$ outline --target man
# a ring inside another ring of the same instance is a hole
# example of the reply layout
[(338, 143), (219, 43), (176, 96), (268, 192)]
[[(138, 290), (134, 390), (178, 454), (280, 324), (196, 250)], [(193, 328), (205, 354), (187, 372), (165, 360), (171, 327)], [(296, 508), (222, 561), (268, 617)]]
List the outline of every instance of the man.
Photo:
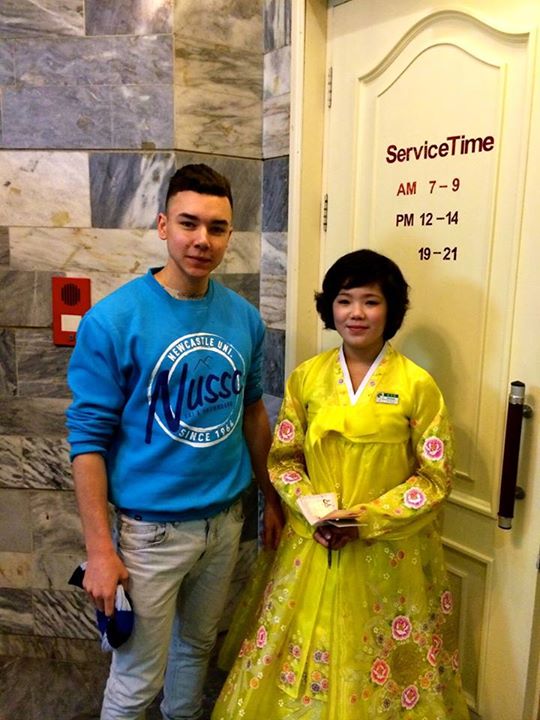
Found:
[[(171, 176), (164, 213), (158, 214), (157, 233), (167, 244), (167, 265), (127, 284), (97, 304), (83, 319), (67, 375), (74, 398), (67, 415), (75, 487), (88, 554), (84, 586), (98, 608), (111, 616), (118, 583), (129, 589), (135, 612), (135, 625), (130, 639), (114, 652), (101, 715), (102, 720), (137, 720), (159, 692), (166, 668), (162, 714), (165, 720), (200, 718), (203, 683), (236, 558), (242, 522), (240, 497), (250, 482), (252, 471), (265, 497), (263, 541), (275, 548), (284, 521), (279, 501), (267, 477), (266, 459), (272, 436), (262, 399), (261, 362), (264, 327), (257, 311), (246, 300), (209, 278), (223, 258), (232, 232), (232, 196), (228, 180), (205, 165), (186, 165)], [(117, 545), (112, 542), (107, 500), (116, 507)]]

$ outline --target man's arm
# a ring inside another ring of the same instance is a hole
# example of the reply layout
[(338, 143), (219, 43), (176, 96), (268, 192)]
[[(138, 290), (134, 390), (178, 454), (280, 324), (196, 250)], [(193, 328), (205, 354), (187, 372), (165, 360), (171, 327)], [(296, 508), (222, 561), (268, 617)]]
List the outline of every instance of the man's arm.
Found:
[(264, 547), (277, 548), (285, 519), (279, 496), (270, 481), (267, 468), (267, 459), (272, 440), (271, 432), (267, 414), (263, 401), (259, 400), (245, 407), (243, 430), (250, 454), (252, 466), (256, 481), (265, 498), (264, 516), (263, 541)]
[(106, 615), (112, 616), (114, 608), (114, 602), (117, 585), (121, 582), (127, 589), (128, 572), (117, 553), (113, 544), (109, 520), (107, 496), (107, 473), (103, 456), (98, 453), (85, 453), (75, 457), (72, 465), (76, 496), (82, 523), (87, 555), (87, 564), (83, 585), (85, 590), (92, 598), (97, 608), (104, 611)]

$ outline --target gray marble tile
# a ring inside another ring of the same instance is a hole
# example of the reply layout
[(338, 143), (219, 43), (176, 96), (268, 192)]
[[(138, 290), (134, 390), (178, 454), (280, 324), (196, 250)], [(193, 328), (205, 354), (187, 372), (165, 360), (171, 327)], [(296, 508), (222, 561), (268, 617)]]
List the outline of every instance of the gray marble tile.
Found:
[(174, 28), (182, 40), (195, 38), (211, 45), (218, 45), (245, 50), (252, 52), (262, 52), (262, 25), (263, 21), (262, 0), (211, 0), (202, 3), (198, 0), (183, 0), (175, 4)]
[(13, 436), (23, 435), (28, 437), (43, 436), (49, 436), (64, 437), (66, 433), (65, 426), (65, 410), (69, 402), (65, 400), (47, 399), (0, 399), (0, 435)]
[(103, 661), (97, 665), (73, 665), (65, 663), (55, 662), (52, 666), (40, 668), (38, 672), (34, 673), (35, 678), (31, 693), (33, 701), (32, 720), (75, 720), (79, 719), (90, 720), (97, 720), (107, 673), (107, 665)]
[(233, 290), (246, 299), (257, 308), (259, 307), (259, 274), (224, 274), (214, 273), (213, 277), (227, 287)]
[(16, 331), (16, 347), (18, 386), (17, 393), (19, 397), (49, 397), (53, 398), (70, 397), (70, 393), (66, 381), (67, 366), (70, 358), (72, 349), (67, 347), (57, 347), (52, 342), (51, 330), (41, 330)]
[(162, 204), (169, 178), (174, 169), (174, 155), (170, 153), (155, 154), (115, 153), (90, 154), (90, 176), (92, 219), (92, 226), (106, 228), (148, 228), (155, 227), (158, 209)]
[(86, 594), (82, 590), (78, 592), (54, 590), (38, 590), (33, 590), (34, 624), (34, 630), (37, 635), (69, 638), (76, 639), (95, 639), (99, 636), (95, 621), (95, 611)]
[(41, 87), (6, 89), (4, 93), (3, 106), (3, 143), (5, 148), (56, 148), (60, 149), (95, 148), (111, 149), (111, 88), (96, 86), (89, 87), (66, 86), (64, 87)]
[(262, 226), (263, 232), (283, 232), (287, 230), (288, 222), (288, 157), (265, 160), (263, 164), (263, 217)]
[(16, 44), (12, 41), (8, 41), (0, 39), (0, 86), (8, 86), (14, 84), (15, 80), (15, 66), (14, 55), (16, 48)]
[(15, 355), (15, 335), (12, 330), (4, 329), (0, 329), (0, 396), (15, 396), (17, 389), (17, 381)]
[(42, 490), (73, 490), (73, 484), (69, 454), (69, 446), (65, 438), (56, 438), (37, 437), (33, 438), (21, 438), (21, 483), (16, 486)]
[(261, 211), (262, 175), (263, 163), (257, 159), (239, 158), (182, 152), (177, 152), (176, 157), (176, 168), (188, 163), (205, 163), (227, 177), (231, 185), (234, 204), (234, 210), (233, 223), (235, 231), (261, 231)]
[(0, 487), (9, 488), (20, 488), (24, 487), (23, 482), (22, 457), (23, 457), (23, 437), (14, 436), (0, 435)]
[(0, 266), (5, 265), (9, 265), (10, 261), (9, 242), (9, 232), (7, 227), (0, 227)]
[(286, 45), (290, 45), (291, 41), (291, 0), (264, 0), (264, 51), (268, 52)]
[(87, 153), (70, 152), (10, 151), (1, 151), (0, 156), (0, 226), (90, 227), (90, 201)]
[(285, 332), (281, 330), (268, 329), (267, 331), (264, 354), (263, 369), (263, 385), (265, 393), (270, 395), (282, 397), (284, 392), (284, 378)]
[(174, 126), (173, 89), (172, 85), (134, 85), (114, 87), (111, 91), (112, 115), (112, 130), (111, 147), (121, 149), (155, 149), (172, 147), (174, 143)]
[(32, 538), (30, 494), (27, 490), (2, 489), (0, 491), (0, 551), (28, 553), (32, 551)]
[(77, 553), (84, 559), (85, 553), (80, 520), (76, 504), (74, 493), (67, 492), (30, 491), (34, 551), (45, 552), (51, 554), (72, 554)]
[(0, 588), (0, 632), (6, 632), (20, 634), (32, 634), (33, 628), (32, 601), (32, 594), (30, 590), (5, 588)]
[(104, 664), (108, 665), (110, 656), (102, 652), (97, 640), (87, 640), (17, 635), (6, 633), (0, 635), (0, 655), (17, 657), (34, 658), (41, 660), (56, 660), (81, 664), (85, 663)]
[(124, 0), (120, 2), (116, 0), (85, 0), (86, 34), (91, 36), (96, 35), (146, 35), (160, 33), (170, 33), (172, 29), (172, 0)]
[[(95, 273), (125, 275), (128, 280), (134, 275), (144, 273), (148, 267), (163, 264), (167, 256), (165, 243), (160, 240), (155, 229), (147, 230), (138, 229), (56, 228), (32, 227), (28, 228), (13, 228), (10, 235), (11, 270), (39, 270), (65, 273), (70, 276), (82, 275), (93, 279)], [(92, 284), (91, 296), (95, 300), (95, 289)]]
[(0, 37), (22, 37), (32, 35), (80, 35), (84, 34), (83, 4), (78, 0), (22, 0), (3, 0), (0, 6)]
[(262, 318), (269, 328), (285, 330), (286, 316), (287, 276), (287, 254), (286, 249), (287, 233), (264, 233), (262, 241), (261, 266), (260, 305)]
[(37, 669), (36, 661), (29, 661), (25, 658), (0, 657), (0, 718), (7, 720), (11, 718), (24, 718), (28, 720), (32, 720), (33, 715), (32, 704), (32, 682), (33, 674)]
[(275, 97), (271, 97), (263, 102), (263, 156), (265, 159), (270, 158), (277, 158), (281, 156), (288, 155), (290, 151), (290, 96), (286, 94)]
[(2, 551), (0, 554), (0, 587), (7, 588), (15, 588), (22, 589), (30, 587), (32, 583), (32, 557), (31, 553)]
[(263, 400), (268, 414), (270, 423), (272, 428), (275, 426), (281, 405), (283, 400), (283, 396), (278, 397), (265, 393), (263, 396)]
[(27, 327), (46, 327), (51, 325), (52, 318), (50, 298), (51, 294), (51, 273), (45, 272), (35, 272), (15, 271), (0, 269), (0, 325)]
[(126, 84), (131, 85), (173, 84), (173, 51), (172, 36), (161, 35), (138, 37), (66, 38), (20, 40), (14, 46), (14, 60), (17, 83), (27, 87), (34, 86), (85, 86)]

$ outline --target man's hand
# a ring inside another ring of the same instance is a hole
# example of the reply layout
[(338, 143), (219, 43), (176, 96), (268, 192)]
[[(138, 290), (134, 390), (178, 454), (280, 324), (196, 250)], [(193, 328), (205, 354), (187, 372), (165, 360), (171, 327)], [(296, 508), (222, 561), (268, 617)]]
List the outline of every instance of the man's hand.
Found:
[(285, 518), (279, 497), (277, 493), (269, 498), (265, 499), (263, 518), (263, 531), (262, 535), (263, 547), (275, 550), (278, 546), (285, 521)]
[(117, 586), (121, 583), (126, 590), (128, 586), (128, 571), (116, 552), (95, 553), (89, 556), (83, 582), (83, 587), (90, 596), (96, 607), (110, 617), (114, 611), (114, 605)]

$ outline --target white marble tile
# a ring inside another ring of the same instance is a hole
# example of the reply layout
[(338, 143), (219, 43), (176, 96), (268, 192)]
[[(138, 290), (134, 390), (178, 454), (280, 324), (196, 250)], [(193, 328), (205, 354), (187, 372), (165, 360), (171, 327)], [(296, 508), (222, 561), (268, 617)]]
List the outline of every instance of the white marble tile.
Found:
[(176, 146), (187, 150), (250, 157), (260, 157), (262, 132), (260, 103), (262, 92), (263, 70), (261, 54), (218, 46), (213, 47), (204, 42), (184, 42), (176, 48), (175, 75), (175, 112)]
[(9, 552), (0, 552), (0, 587), (9, 588), (25, 588), (31, 586), (32, 558), (31, 553)]
[(4, 151), (0, 153), (0, 224), (9, 226), (90, 227), (90, 202), (88, 160), (86, 152)]
[[(144, 273), (136, 274), (101, 272), (95, 272), (90, 275), (92, 291), (92, 306), (115, 290), (130, 281)], [(67, 277), (77, 277), (80, 273), (70, 272), (65, 273)], [(155, 263), (157, 267), (164, 263)]]
[(77, 0), (3, 0), (0, 4), (0, 35), (7, 37), (16, 37), (32, 35), (60, 34), (65, 35), (84, 35), (84, 27), (83, 3)]
[(199, 88), (192, 89), (175, 86), (175, 142), (177, 147), (200, 152), (235, 155), (239, 157), (261, 158), (262, 128), (260, 106), (260, 100), (247, 98), (230, 93), (215, 93), (208, 95), (202, 94)]
[(76, 567), (81, 563), (85, 556), (84, 551), (78, 550), (77, 552), (69, 553), (57, 553), (37, 552), (32, 557), (32, 567), (31, 586), (35, 588), (68, 590), (79, 593), (79, 589), (68, 585), (68, 581)]
[(274, 329), (284, 330), (286, 319), (286, 301), (287, 289), (286, 285), (287, 257), (286, 249), (287, 233), (277, 232), (273, 233), (262, 233), (261, 265), (260, 302), (261, 314), (268, 327)]
[(18, 436), (0, 435), (0, 487), (13, 488), (22, 487), (23, 474), (22, 469), (23, 445), (23, 439)]
[(260, 257), (261, 239), (259, 233), (251, 232), (233, 232), (230, 243), (223, 260), (218, 269), (218, 273), (259, 273)]
[(207, 0), (203, 3), (198, 0), (182, 0), (175, 3), (174, 26), (175, 32), (181, 34), (182, 38), (196, 38), (209, 44), (222, 45), (254, 52), (262, 52), (263, 11), (262, 0)]
[(290, 73), (291, 51), (290, 46), (286, 46), (264, 54), (264, 87), (263, 98), (265, 99), (285, 94), (290, 92)]
[(32, 515), (33, 543), (34, 552), (42, 552), (52, 554), (66, 554), (77, 553), (84, 557), (84, 544), (82, 538), (81, 524), (74, 493), (68, 492), (30, 491)]
[(69, 272), (72, 277), (76, 271), (85, 276), (98, 272), (129, 275), (145, 273), (148, 267), (162, 265), (167, 256), (165, 243), (159, 239), (156, 230), (132, 229), (92, 229), (25, 227), (12, 229), (10, 233), (10, 246), (11, 268), (22, 270), (48, 270), (58, 272)]

